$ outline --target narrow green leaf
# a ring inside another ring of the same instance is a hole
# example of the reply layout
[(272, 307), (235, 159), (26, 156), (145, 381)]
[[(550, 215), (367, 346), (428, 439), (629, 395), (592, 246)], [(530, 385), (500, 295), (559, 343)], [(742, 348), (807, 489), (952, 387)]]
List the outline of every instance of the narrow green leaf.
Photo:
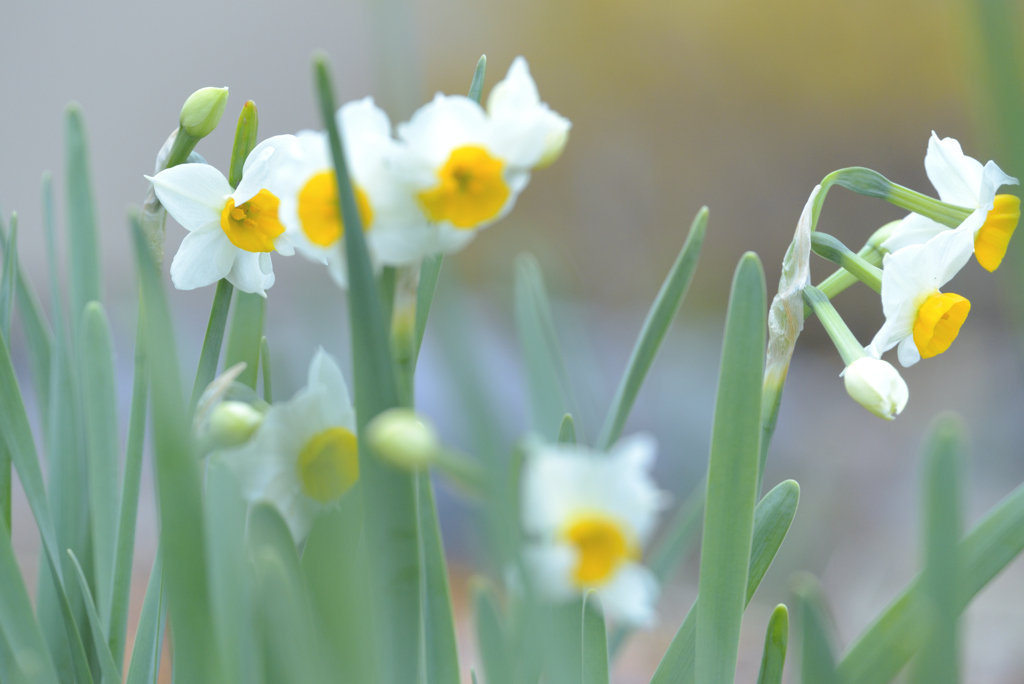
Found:
[(423, 259), (420, 270), (420, 280), (417, 288), (415, 328), (414, 337), (414, 360), (418, 358), (437, 284), (440, 275), (444, 256), (442, 252)]
[(817, 581), (809, 576), (802, 576), (798, 581), (795, 591), (798, 601), (802, 626), (802, 655), (801, 680), (807, 684), (838, 684), (844, 681), (836, 668), (831, 642), (830, 629), (823, 598)]
[(4, 682), (34, 682), (55, 684), (59, 681), (42, 633), (33, 613), (30, 599), (22, 578), (6, 528), (0, 528), (0, 586), (4, 588), (0, 593), (0, 677)]
[(566, 412), (580, 416), (571, 398), (567, 373), (555, 332), (554, 320), (539, 264), (533, 255), (525, 253), (516, 258), (514, 292), (516, 321), (526, 372), (530, 398), (531, 426), (534, 431), (550, 439), (557, 437), (561, 420)]
[(707, 207), (703, 207), (694, 218), (687, 237), (674, 263), (662, 285), (648, 313), (633, 349), (631, 356), (610, 407), (596, 444), (598, 449), (606, 449), (618, 439), (620, 435), (642, 385), (667, 332), (678, 312), (695, 272), (705, 236), (709, 212)]
[(72, 329), (77, 331), (79, 320), (87, 303), (91, 301), (101, 301), (101, 270), (96, 217), (89, 164), (89, 158), (82, 109), (76, 104), (70, 104), (66, 110), (65, 127), (66, 210), (68, 238), (70, 300), (72, 317)]
[(421, 560), (422, 574), (422, 617), (423, 621), (426, 675), (425, 684), (459, 684), (460, 678), (454, 619), (449, 586), (449, 579), (430, 473), (425, 471), (417, 474), (416, 488), (420, 539), (422, 554)]
[(558, 432), (558, 442), (564, 444), (574, 444), (577, 442), (574, 422), (571, 414), (566, 413), (563, 417)]
[(272, 404), (272, 380), (269, 344), (266, 336), (262, 336), (260, 343), (260, 364), (262, 373), (263, 387), (263, 400), (269, 404)]
[(14, 309), (16, 285), (18, 278), (17, 237), (18, 229), (17, 213), (12, 213), (10, 224), (11, 228), (9, 242), (4, 246), (3, 265), (0, 277), (0, 332), (10, 345), (10, 333)]
[(487, 60), (486, 55), (482, 55), (479, 60), (475, 68), (474, 74), (468, 94), (468, 97), (478, 103), (482, 102), (481, 101), (482, 90), (486, 73), (486, 66)]
[(697, 614), (696, 677), (703, 684), (731, 684), (734, 680), (750, 560), (759, 460), (759, 442), (761, 434), (761, 387), (764, 370), (766, 311), (764, 275), (756, 255), (747, 254), (741, 260), (735, 273), (727, 316), (709, 462), (699, 583), (700, 601)]
[(216, 375), (233, 291), (233, 286), (225, 279), (221, 279), (217, 284), (194, 382), (189, 407), (189, 415), (193, 415), (199, 399), (203, 392)]
[(243, 105), (237, 124), (230, 162), (228, 179), (231, 186), (236, 188), (241, 180), (244, 163), (250, 153), (257, 143), (258, 125), (258, 112), (254, 102), (250, 100)]
[(471, 587), (478, 647), (480, 653), (486, 684), (513, 684), (512, 676), (513, 670), (504, 628), (492, 587), (484, 580), (475, 580)]
[(546, 653), (543, 682), (573, 682), (582, 681), (583, 673), (583, 662), (581, 656), (583, 649), (583, 598), (549, 608), (550, 631), (545, 643)]
[(781, 684), (788, 642), (789, 621), (787, 607), (783, 604), (779, 604), (774, 610), (771, 616), (767, 627), (762, 659), (757, 684)]
[(609, 661), (606, 628), (603, 611), (599, 597), (596, 591), (590, 589), (585, 596), (583, 607), (582, 666), (582, 680), (583, 684), (609, 684)]
[[(799, 499), (799, 486), (794, 480), (786, 480), (767, 493), (757, 505), (754, 516), (754, 531), (751, 546), (750, 563), (746, 591), (746, 603), (749, 603), (782, 544), (795, 515)], [(694, 665), (697, 621), (697, 606), (700, 601), (695, 601), (662, 659), (650, 684), (692, 684), (696, 683)]]
[(145, 595), (133, 646), (126, 684), (157, 684), (167, 607), (164, 598), (162, 575), (163, 560), (162, 550), (158, 548)]
[(95, 596), (103, 632), (107, 633), (111, 612), (116, 541), (118, 526), (118, 467), (119, 453), (113, 352), (108, 320), (100, 302), (90, 302), (83, 311), (80, 354), (82, 374), (82, 384), (88, 442), (88, 480), (92, 545), (93, 578), (96, 588)]
[[(265, 315), (266, 299), (257, 294), (238, 291), (235, 295), (235, 306), (232, 314), (224, 367), (228, 368), (240, 362), (246, 362), (246, 367), (237, 380), (255, 390), (257, 384), (260, 343), (263, 334)], [(198, 399), (206, 385), (198, 385), (198, 396), (194, 388), (193, 395)], [(213, 362), (214, 376), (216, 372), (216, 359)], [(199, 379), (197, 372), (197, 384)]]
[(206, 572), (199, 467), (191, 442), (170, 315), (161, 280), (137, 217), (132, 218), (134, 243), (142, 290), (146, 348), (151, 358), (160, 359), (160, 363), (147, 364), (151, 377), (155, 466), (161, 528), (160, 542), (165, 554), (164, 568), (176, 653), (175, 660), (181, 680), (199, 684), (220, 679), (214, 647)]
[(87, 580), (79, 562), (72, 551), (68, 549), (68, 554), (76, 571), (80, 589), (85, 597), (85, 603), (93, 638), (94, 652), (98, 657), (104, 684), (119, 684), (123, 680), (110, 652), (103, 624), (97, 609)]
[[(416, 679), (421, 631), (420, 620), (409, 619), (421, 610), (419, 549), (413, 475), (393, 467), (375, 458), (360, 441), (360, 476), (374, 601), (378, 680), (387, 684), (408, 684)], [(334, 98), (325, 57), (315, 59), (315, 74), (324, 125), (328, 132), (337, 180), (344, 236), (344, 249), (349, 279), (349, 311), (352, 342), (355, 406), (359, 431), (381, 411), (400, 405), (390, 350), (388, 328), (370, 261), (349, 175), (342, 140), (336, 123)]]
[(144, 313), (140, 308), (137, 323), (133, 383), (121, 494), (115, 558), (112, 604), (110, 622), (110, 648), (116, 662), (123, 662), (130, 595), (132, 568), (146, 424), (148, 389), (143, 323)]

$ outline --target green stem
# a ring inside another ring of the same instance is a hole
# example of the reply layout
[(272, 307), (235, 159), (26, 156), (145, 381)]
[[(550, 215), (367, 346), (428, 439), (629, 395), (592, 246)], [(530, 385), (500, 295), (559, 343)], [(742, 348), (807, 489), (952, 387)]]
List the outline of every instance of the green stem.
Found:
[(201, 139), (190, 135), (183, 128), (179, 126), (178, 130), (166, 163), (165, 168), (170, 168), (179, 164), (185, 163), (188, 157)]
[(880, 293), (882, 272), (878, 267), (871, 264), (854, 253), (833, 236), (816, 232), (812, 236), (811, 243), (814, 253), (839, 265), (852, 276), (869, 286), (876, 292)]
[(821, 321), (844, 361), (847, 366), (857, 359), (866, 356), (863, 346), (859, 343), (828, 298), (818, 289), (812, 286), (807, 286), (803, 291), (804, 300), (812, 309)]
[(200, 358), (193, 386), (189, 408), (189, 416), (193, 415), (200, 397), (205, 389), (215, 377), (222, 346), (228, 313), (230, 306), (233, 290), (233, 286), (225, 279), (221, 279), (218, 283), (216, 288)]

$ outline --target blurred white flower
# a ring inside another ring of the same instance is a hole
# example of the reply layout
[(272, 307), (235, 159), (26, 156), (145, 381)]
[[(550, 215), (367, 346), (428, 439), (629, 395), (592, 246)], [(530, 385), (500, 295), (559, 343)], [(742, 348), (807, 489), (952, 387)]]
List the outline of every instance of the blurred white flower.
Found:
[(276, 507), (286, 521), (296, 543), (301, 543), (307, 536), (315, 518), (330, 507), (358, 481), (359, 471), (355, 416), (344, 379), (334, 359), (320, 348), (310, 363), (307, 385), (289, 401), (271, 406), (253, 437), (241, 447), (214, 452), (210, 458), (219, 458), (236, 473), (244, 496), (250, 503), (267, 502)]
[(886, 320), (866, 351), (876, 358), (898, 344), (898, 359), (907, 368), (923, 358), (929, 358), (945, 352), (956, 337), (970, 310), (970, 302), (958, 294), (940, 293), (939, 289), (953, 278), (969, 259), (974, 247), (970, 225), (953, 230), (945, 230), (924, 244), (908, 246), (884, 256), (881, 297)]
[(409, 121), (398, 127), (398, 135), (403, 147), (394, 164), (395, 172), (410, 188), (430, 223), (425, 231), (420, 225), (390, 232), (378, 242), (380, 257), (390, 263), (413, 263), (432, 253), (458, 251), (472, 239), (476, 231), (497, 221), (510, 211), (520, 193), (530, 180), (530, 170), (560, 154), (570, 123), (541, 103), (525, 61), (520, 57), (513, 64), (506, 79), (495, 86), (488, 111), (466, 96), (437, 94), (432, 102), (420, 108)]
[(521, 512), (524, 531), (528, 539), (524, 557), (535, 586), (549, 600), (560, 602), (579, 597), (588, 589), (598, 589), (608, 617), (637, 626), (651, 626), (655, 619), (654, 605), (659, 589), (655, 576), (640, 563), (641, 551), (653, 531), (659, 511), (667, 504), (667, 496), (656, 487), (649, 473), (655, 457), (656, 445), (651, 436), (635, 435), (619, 441), (606, 455), (576, 444), (538, 445), (530, 451), (524, 466), (521, 495)]
[(887, 362), (867, 355), (852, 362), (844, 371), (844, 384), (849, 395), (873, 414), (887, 420), (891, 420), (905, 408), (909, 398), (909, 391), (905, 382), (896, 369)]
[[(974, 211), (961, 226), (970, 230), (975, 242), (974, 248), (979, 263), (991, 272), (999, 266), (1020, 217), (1020, 200), (1015, 195), (995, 194), (1002, 185), (1018, 185), (1018, 180), (1005, 174), (993, 160), (983, 166), (978, 160), (964, 154), (958, 141), (952, 138), (939, 139), (932, 131), (925, 159), (926, 173), (943, 202), (966, 208)], [(910, 214), (900, 222), (894, 233), (881, 246), (893, 253), (906, 246), (923, 244), (949, 228), (919, 214)]]
[(276, 136), (260, 144), (245, 160), (242, 179), (235, 189), (218, 170), (206, 164), (182, 164), (162, 171), (149, 179), (161, 204), (188, 232), (172, 262), (170, 272), (175, 288), (186, 290), (206, 286), (224, 278), (241, 291), (266, 296), (266, 291), (275, 281), (269, 252), (276, 251), (289, 256), (294, 251), (278, 216), (279, 198), (267, 185), (281, 157), (276, 151), (293, 143), (295, 136)]

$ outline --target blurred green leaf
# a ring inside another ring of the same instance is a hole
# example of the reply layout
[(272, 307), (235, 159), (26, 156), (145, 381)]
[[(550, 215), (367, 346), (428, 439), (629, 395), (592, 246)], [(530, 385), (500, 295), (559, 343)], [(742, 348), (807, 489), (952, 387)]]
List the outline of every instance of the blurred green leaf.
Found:
[(705, 236), (709, 212), (707, 207), (702, 207), (693, 220), (686, 240), (651, 306), (635, 344), (631, 356), (610, 407), (596, 444), (598, 449), (607, 449), (618, 439), (620, 435), (642, 385), (667, 332), (678, 312), (695, 272)]
[(548, 608), (550, 628), (544, 643), (546, 649), (543, 682), (571, 682), (582, 681), (583, 673), (583, 662), (581, 656), (583, 649), (583, 614), (584, 604), (583, 599), (579, 598)]
[(258, 127), (258, 111), (253, 101), (249, 100), (243, 105), (236, 125), (236, 129), (229, 166), (229, 183), (234, 189), (242, 179), (244, 163), (250, 153), (255, 147), (257, 143)]
[[(237, 381), (255, 389), (257, 382), (261, 339), (263, 334), (265, 315), (266, 299), (260, 295), (238, 291), (235, 295), (235, 304), (231, 319), (231, 325), (228, 338), (224, 367), (229, 368), (240, 362), (246, 362), (246, 367), (238, 377)], [(197, 384), (192, 393), (197, 399), (207, 385), (199, 385), (200, 379), (197, 371)], [(212, 363), (214, 376), (216, 373), (216, 357)], [(214, 314), (211, 310), (211, 325)]]
[(482, 102), (481, 101), (482, 90), (486, 73), (486, 66), (487, 60), (486, 55), (482, 55), (478, 61), (474, 71), (474, 74), (468, 94), (468, 97), (478, 103)]
[(196, 684), (220, 680), (212, 628), (205, 559), (199, 465), (193, 451), (180, 378), (175, 340), (168, 306), (160, 278), (137, 217), (132, 218), (134, 245), (141, 280), (146, 348), (150, 357), (161, 361), (147, 364), (151, 377), (155, 466), (161, 530), (160, 542), (165, 554), (164, 569), (176, 652), (175, 662), (180, 680)]
[[(768, 492), (757, 505), (754, 514), (754, 529), (751, 546), (749, 571), (746, 589), (746, 603), (749, 603), (782, 544), (795, 515), (799, 499), (799, 486), (794, 480), (786, 480)], [(694, 667), (698, 599), (691, 608), (663, 657), (652, 679), (650, 684), (692, 684), (696, 683)]]
[(609, 660), (607, 644), (607, 634), (603, 611), (597, 591), (589, 590), (584, 598), (583, 611), (582, 644), (582, 684), (609, 684)]
[(266, 336), (262, 336), (260, 343), (260, 364), (263, 383), (263, 400), (269, 404), (273, 401), (271, 364), (269, 344)]
[(838, 684), (844, 681), (836, 667), (831, 642), (829, 622), (823, 598), (817, 581), (809, 576), (802, 576), (798, 581), (795, 591), (798, 601), (802, 626), (802, 654), (801, 681), (807, 684)]
[(119, 502), (117, 494), (119, 487), (118, 469), (119, 453), (113, 350), (108, 320), (101, 303), (93, 301), (86, 305), (82, 315), (80, 350), (80, 365), (82, 376), (83, 401), (88, 442), (88, 474), (93, 572), (98, 615), (105, 634), (108, 629), (111, 612)]
[[(217, 284), (194, 382), (189, 407), (189, 416), (193, 415), (201, 395), (216, 375), (234, 286), (225, 279), (220, 279)], [(240, 349), (235, 353), (244, 354)]]
[(421, 566), (423, 570), (422, 610), (425, 655), (425, 684), (459, 684), (460, 678), (456, 638), (447, 567), (431, 479), (429, 473), (425, 471), (417, 474), (416, 487), (420, 541), (422, 548)]
[(121, 676), (110, 652), (104, 628), (87, 580), (79, 562), (72, 551), (68, 549), (68, 554), (75, 569), (80, 589), (85, 599), (85, 604), (93, 637), (94, 653), (98, 656), (103, 684), (121, 684)]
[(9, 242), (4, 246), (3, 265), (0, 271), (0, 332), (10, 345), (10, 333), (14, 309), (16, 285), (19, 273), (17, 253), (17, 213), (11, 215), (11, 229)]
[(781, 684), (788, 642), (788, 634), (789, 626), (788, 611), (785, 605), (779, 604), (774, 610), (771, 616), (767, 627), (762, 659), (757, 684)]
[(145, 595), (133, 644), (130, 663), (125, 684), (157, 684), (166, 616), (166, 602), (164, 598), (162, 575), (163, 559), (162, 550), (158, 547)]
[(559, 428), (557, 441), (561, 444), (575, 444), (577, 440), (574, 421), (571, 414), (566, 413), (563, 417)]
[(72, 327), (77, 340), (81, 314), (89, 301), (101, 301), (101, 270), (96, 217), (89, 164), (89, 157), (82, 110), (77, 104), (70, 104), (66, 110), (65, 128), (66, 216), (67, 222), (69, 266), (69, 281)]
[(697, 680), (704, 684), (730, 684), (734, 680), (742, 616), (744, 611), (757, 492), (761, 425), (761, 388), (764, 371), (766, 312), (764, 275), (757, 257), (749, 253), (741, 259), (735, 273), (727, 316), (707, 478), (707, 489), (701, 555), (695, 662)]
[(417, 288), (414, 347), (414, 359), (418, 358), (437, 284), (440, 275), (444, 256), (442, 252), (425, 258), (421, 264), (419, 284)]
[(504, 628), (493, 588), (486, 580), (478, 579), (472, 583), (471, 587), (478, 648), (485, 676), (486, 684), (513, 684), (513, 670)]

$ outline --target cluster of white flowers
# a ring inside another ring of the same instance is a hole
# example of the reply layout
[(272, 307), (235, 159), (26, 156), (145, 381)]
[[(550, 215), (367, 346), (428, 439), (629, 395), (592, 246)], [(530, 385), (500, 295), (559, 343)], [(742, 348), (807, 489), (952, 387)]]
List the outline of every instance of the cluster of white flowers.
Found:
[[(438, 95), (398, 128), (395, 138), (388, 116), (368, 98), (344, 104), (337, 112), (337, 122), (346, 146), (346, 158), (371, 259), (378, 265), (401, 266), (419, 263), (424, 257), (457, 251), (469, 244), (476, 232), (505, 216), (527, 184), (532, 170), (549, 164), (562, 152), (571, 123), (542, 103), (524, 58), (515, 58), (505, 79), (494, 87), (485, 109), (469, 97)], [(247, 157), (237, 189), (214, 167), (198, 163), (182, 164), (162, 171), (150, 179), (158, 199), (172, 216), (189, 231), (171, 265), (172, 282), (179, 289), (195, 289), (225, 278), (241, 291), (264, 295), (274, 281), (270, 252), (291, 255), (296, 250), (309, 259), (326, 264), (338, 285), (347, 286), (336, 177), (325, 132), (303, 131), (296, 135), (277, 135), (258, 144)]]

